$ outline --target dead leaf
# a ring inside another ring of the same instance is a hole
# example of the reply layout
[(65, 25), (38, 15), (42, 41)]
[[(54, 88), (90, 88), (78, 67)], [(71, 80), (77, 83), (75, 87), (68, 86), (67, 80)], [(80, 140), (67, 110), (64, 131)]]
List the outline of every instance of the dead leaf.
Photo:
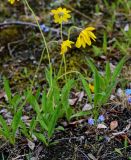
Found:
[(85, 111), (90, 110), (94, 107), (90, 104), (85, 104), (83, 108), (82, 107), (82, 111)]
[(81, 102), (84, 96), (84, 91), (83, 91), (79, 93), (78, 96), (78, 101)]
[(97, 160), (94, 155), (93, 156), (90, 152), (88, 155), (89, 158), (93, 160)]
[(124, 96), (124, 93), (122, 89), (120, 88), (118, 88), (117, 91), (116, 95), (121, 98)]
[(111, 95), (110, 98), (110, 100), (113, 100), (117, 97), (115, 95)]
[(31, 150), (34, 150), (35, 146), (35, 143), (34, 143), (29, 140), (26, 141), (28, 141), (28, 145)]
[(5, 92), (1, 92), (0, 95), (0, 99), (4, 98), (5, 94)]
[(129, 29), (129, 24), (126, 24), (124, 28), (124, 30), (126, 33)]
[(82, 122), (86, 120), (84, 119), (80, 119), (80, 120), (68, 123), (71, 125), (74, 125), (82, 123)]
[(22, 115), (22, 120), (25, 121), (29, 119), (29, 116), (24, 115), (23, 117)]
[(71, 106), (75, 104), (77, 100), (77, 98), (73, 98), (75, 99), (69, 99), (69, 103)]
[(118, 121), (114, 120), (116, 121), (112, 121), (110, 124), (110, 129), (113, 130), (118, 127)]
[(110, 64), (111, 73), (112, 71), (113, 73), (116, 66), (111, 63)]
[(98, 124), (97, 127), (99, 129), (106, 129), (108, 127), (106, 125), (102, 124)]

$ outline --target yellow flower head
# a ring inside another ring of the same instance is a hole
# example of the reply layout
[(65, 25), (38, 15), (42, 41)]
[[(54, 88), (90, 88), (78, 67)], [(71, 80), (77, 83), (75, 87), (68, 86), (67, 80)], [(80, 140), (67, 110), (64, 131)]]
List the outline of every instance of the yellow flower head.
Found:
[(86, 46), (86, 44), (90, 46), (91, 44), (91, 40), (92, 38), (95, 42), (96, 37), (92, 31), (96, 29), (93, 27), (88, 27), (86, 28), (80, 32), (79, 37), (77, 39), (76, 43), (76, 47), (79, 48), (82, 46), (85, 48)]
[(11, 4), (14, 4), (15, 2), (15, 0), (9, 0), (7, 1)]
[(91, 92), (94, 92), (94, 85), (89, 84), (89, 89), (90, 87)]
[(65, 40), (67, 41), (63, 41), (61, 45), (61, 54), (60, 52), (61, 55), (65, 54), (68, 50), (68, 47), (71, 48), (71, 44), (73, 44), (75, 43), (69, 40)]
[(59, 7), (59, 8), (55, 10), (51, 10), (51, 12), (54, 16), (54, 22), (57, 23), (61, 24), (63, 22), (67, 22), (70, 17), (71, 19), (71, 15), (68, 13), (72, 12), (70, 11), (65, 8), (63, 8)]

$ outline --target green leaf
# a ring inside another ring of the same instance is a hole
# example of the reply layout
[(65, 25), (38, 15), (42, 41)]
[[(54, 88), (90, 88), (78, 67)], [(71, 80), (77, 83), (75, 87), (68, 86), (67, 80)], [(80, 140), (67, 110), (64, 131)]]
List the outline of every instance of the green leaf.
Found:
[(34, 129), (35, 129), (37, 124), (37, 119), (36, 121), (35, 117), (33, 117), (30, 123), (30, 126), (29, 129), (31, 135)]
[(106, 64), (106, 70), (105, 79), (106, 85), (108, 85), (111, 79), (111, 74), (110, 65), (108, 61)]
[(77, 112), (77, 113), (72, 115), (71, 118), (72, 119), (73, 118), (77, 118), (78, 117), (90, 115), (92, 112), (90, 111), (84, 112), (86, 111), (79, 111), (81, 112)]
[(10, 135), (9, 127), (8, 126), (6, 122), (0, 114), (0, 123), (2, 127), (1, 130), (1, 135), (2, 133), (4, 137), (8, 139)]
[(64, 105), (66, 109), (66, 105), (67, 107), (69, 103), (68, 99), (69, 101), (69, 95), (70, 91), (73, 86), (74, 82), (74, 80), (69, 80), (65, 83), (67, 84), (63, 87), (61, 94), (61, 98), (63, 105), (64, 103)]
[(47, 131), (48, 131), (48, 129), (47, 124), (43, 121), (45, 120), (40, 117), (42, 116), (39, 116), (38, 120), (42, 128), (43, 129)]
[(28, 134), (28, 130), (24, 122), (21, 121), (20, 123), (21, 131), (23, 134), (24, 135), (29, 139), (31, 139), (30, 135)]
[(35, 97), (37, 101), (38, 100), (40, 96), (40, 86), (36, 91)]
[(45, 72), (46, 79), (49, 85), (49, 88), (53, 87), (52, 86), (52, 80), (53, 82), (52, 77), (52, 70), (50, 69), (49, 71), (46, 67)]
[(3, 78), (4, 82), (4, 89), (6, 93), (7, 97), (9, 101), (10, 104), (11, 101), (11, 94), (12, 96), (11, 91), (9, 84), (9, 82), (6, 78), (6, 77)]
[(55, 99), (54, 94), (54, 89), (52, 88), (50, 88), (49, 93), (47, 97), (46, 108), (46, 112), (50, 112), (48, 113), (53, 112), (54, 108), (54, 97)]
[(55, 129), (59, 131), (64, 131), (66, 129), (62, 126), (59, 126)]
[(74, 111), (70, 108), (69, 101), (69, 97), (70, 91), (74, 84), (74, 80), (69, 80), (65, 83), (67, 84), (63, 87), (61, 94), (61, 102), (63, 107), (66, 114), (66, 115), (67, 120), (71, 119), (69, 118), (73, 112)]
[(121, 60), (117, 65), (113, 73), (111, 80), (112, 82), (116, 81), (116, 79), (119, 74), (120, 73), (123, 66), (126, 61), (126, 56), (121, 59)]
[(81, 80), (87, 95), (90, 102), (91, 104), (92, 102), (92, 95), (90, 90), (89, 85), (84, 78), (84, 76), (82, 75), (80, 75)]
[(42, 142), (47, 146), (48, 146), (48, 143), (45, 136), (43, 134), (34, 132), (34, 135)]
[(99, 78), (99, 85), (100, 83), (99, 89), (102, 91), (104, 91), (106, 87), (106, 83), (104, 77), (98, 72), (97, 71)]
[(30, 94), (27, 100), (33, 108), (36, 113), (39, 114), (40, 114), (40, 107), (35, 97), (31, 94)]
[(107, 36), (106, 32), (104, 32), (103, 39), (103, 47), (102, 47), (105, 54), (107, 53)]
[(101, 100), (101, 103), (104, 104), (106, 103), (110, 96), (114, 87), (116, 86), (117, 82), (117, 81), (111, 84), (106, 88), (105, 93)]
[(22, 100), (22, 96), (21, 96), (17, 94), (12, 98), (11, 103), (13, 105), (14, 111), (16, 108)]
[(48, 133), (49, 139), (51, 137), (55, 129), (55, 126), (60, 114), (61, 110), (61, 108), (60, 107), (56, 107), (56, 110), (55, 108), (54, 113), (52, 113), (50, 120), (49, 118), (48, 129)]
[(87, 62), (93, 73), (96, 74), (94, 73), (98, 70), (97, 69), (91, 60), (92, 59), (87, 59)]
[(94, 76), (94, 106), (97, 106), (100, 96), (101, 98), (101, 92), (100, 87), (101, 83), (100, 85), (100, 80), (98, 71), (95, 71)]
[(42, 109), (43, 113), (46, 113), (47, 111), (47, 101), (46, 92), (45, 89), (42, 95)]
[(66, 117), (68, 121), (69, 121), (74, 111), (70, 106), (68, 108), (67, 106), (66, 113)]
[(12, 135), (15, 136), (17, 130), (20, 124), (22, 115), (22, 109), (19, 109), (15, 114), (12, 121), (11, 126), (12, 131)]
[(116, 152), (122, 156), (123, 156), (123, 155), (120, 149), (119, 148), (115, 148), (115, 152)]

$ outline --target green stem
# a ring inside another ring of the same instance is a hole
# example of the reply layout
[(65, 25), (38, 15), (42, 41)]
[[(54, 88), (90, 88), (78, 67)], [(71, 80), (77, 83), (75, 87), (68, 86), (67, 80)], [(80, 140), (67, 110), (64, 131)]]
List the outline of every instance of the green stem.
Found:
[(70, 71), (68, 72), (67, 72), (57, 78), (57, 80), (61, 79), (63, 76), (74, 73), (82, 75), (81, 74), (81, 73), (77, 71)]
[(62, 21), (60, 25), (60, 29), (61, 33), (60, 31), (61, 35), (61, 39), (63, 42), (63, 28)]
[[(39, 23), (36, 16), (34, 12), (30, 6), (27, 0), (24, 0), (25, 3), (27, 7), (31, 12), (35, 19), (36, 23), (37, 24), (41, 34), (45, 47), (45, 48), (47, 52), (49, 63), (50, 73), (52, 76), (52, 67), (50, 57), (49, 51), (45, 37)], [(40, 67), (41, 61), (42, 63), (43, 54), (41, 54), (40, 62), (36, 70), (38, 71), (36, 72), (37, 74)], [(33, 85), (34, 81), (31, 86), (32, 89)]]
[(65, 78), (67, 81), (66, 73), (67, 69), (66, 62), (65, 54), (63, 54), (63, 58), (65, 70)]
[(29, 97), (31, 92), (32, 92), (33, 85), (35, 80), (36, 74), (38, 73), (42, 60), (44, 52), (45, 48), (46, 49), (48, 56), (50, 71), (51, 76), (52, 74), (52, 67), (50, 59), (50, 56), (48, 48), (45, 37), (42, 30), (41, 29), (41, 28), (38, 21), (34, 12), (30, 6), (27, 0), (23, 0), (24, 3), (31, 12), (33, 15), (35, 19), (41, 34), (45, 47), (43, 50), (42, 54), (41, 55), (39, 63), (34, 76), (33, 79), (33, 80), (30, 87), (29, 92), (26, 97), (22, 104), (21, 104), (20, 108), (24, 108), (22, 107), (26, 104), (28, 97)]
[(37, 75), (42, 61), (45, 49), (46, 48), (44, 48), (41, 55), (38, 65), (38, 67), (37, 67), (31, 84), (30, 90), (32, 90), (35, 80), (35, 79)]
[(62, 58), (59, 70), (57, 75), (58, 77), (61, 73), (63, 61), (63, 58)]
[(72, 30), (74, 29), (79, 30), (81, 30), (81, 28), (75, 26), (71, 26), (68, 31), (68, 41), (70, 39), (70, 35)]

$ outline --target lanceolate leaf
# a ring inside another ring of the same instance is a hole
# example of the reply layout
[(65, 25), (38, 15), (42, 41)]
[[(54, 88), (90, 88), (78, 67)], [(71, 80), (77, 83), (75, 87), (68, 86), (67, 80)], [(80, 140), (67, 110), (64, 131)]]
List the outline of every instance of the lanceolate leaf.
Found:
[(9, 85), (9, 81), (4, 77), (4, 87), (7, 97), (9, 101), (10, 103), (11, 101), (11, 90)]
[(48, 143), (45, 136), (41, 133), (34, 132), (34, 135), (47, 146), (48, 146)]
[(122, 68), (126, 60), (126, 56), (124, 57), (123, 57), (119, 63), (117, 65), (113, 73), (111, 81), (114, 82), (121, 71)]
[(84, 88), (91, 104), (92, 101), (92, 95), (90, 90), (89, 85), (84, 78), (82, 74), (80, 77), (81, 77), (81, 80)]
[(6, 122), (0, 114), (0, 126), (2, 126), (1, 129), (1, 135), (2, 133), (4, 137), (5, 136), (7, 138), (9, 138), (10, 135), (8, 134), (10, 133), (9, 128)]
[(49, 139), (51, 137), (54, 131), (56, 123), (59, 117), (60, 113), (60, 107), (56, 107), (56, 108), (49, 121), (48, 128), (48, 133)]
[(12, 133), (15, 137), (15, 134), (18, 128), (21, 121), (22, 113), (22, 109), (20, 109), (16, 112), (18, 113), (15, 113), (14, 117), (11, 124)]

